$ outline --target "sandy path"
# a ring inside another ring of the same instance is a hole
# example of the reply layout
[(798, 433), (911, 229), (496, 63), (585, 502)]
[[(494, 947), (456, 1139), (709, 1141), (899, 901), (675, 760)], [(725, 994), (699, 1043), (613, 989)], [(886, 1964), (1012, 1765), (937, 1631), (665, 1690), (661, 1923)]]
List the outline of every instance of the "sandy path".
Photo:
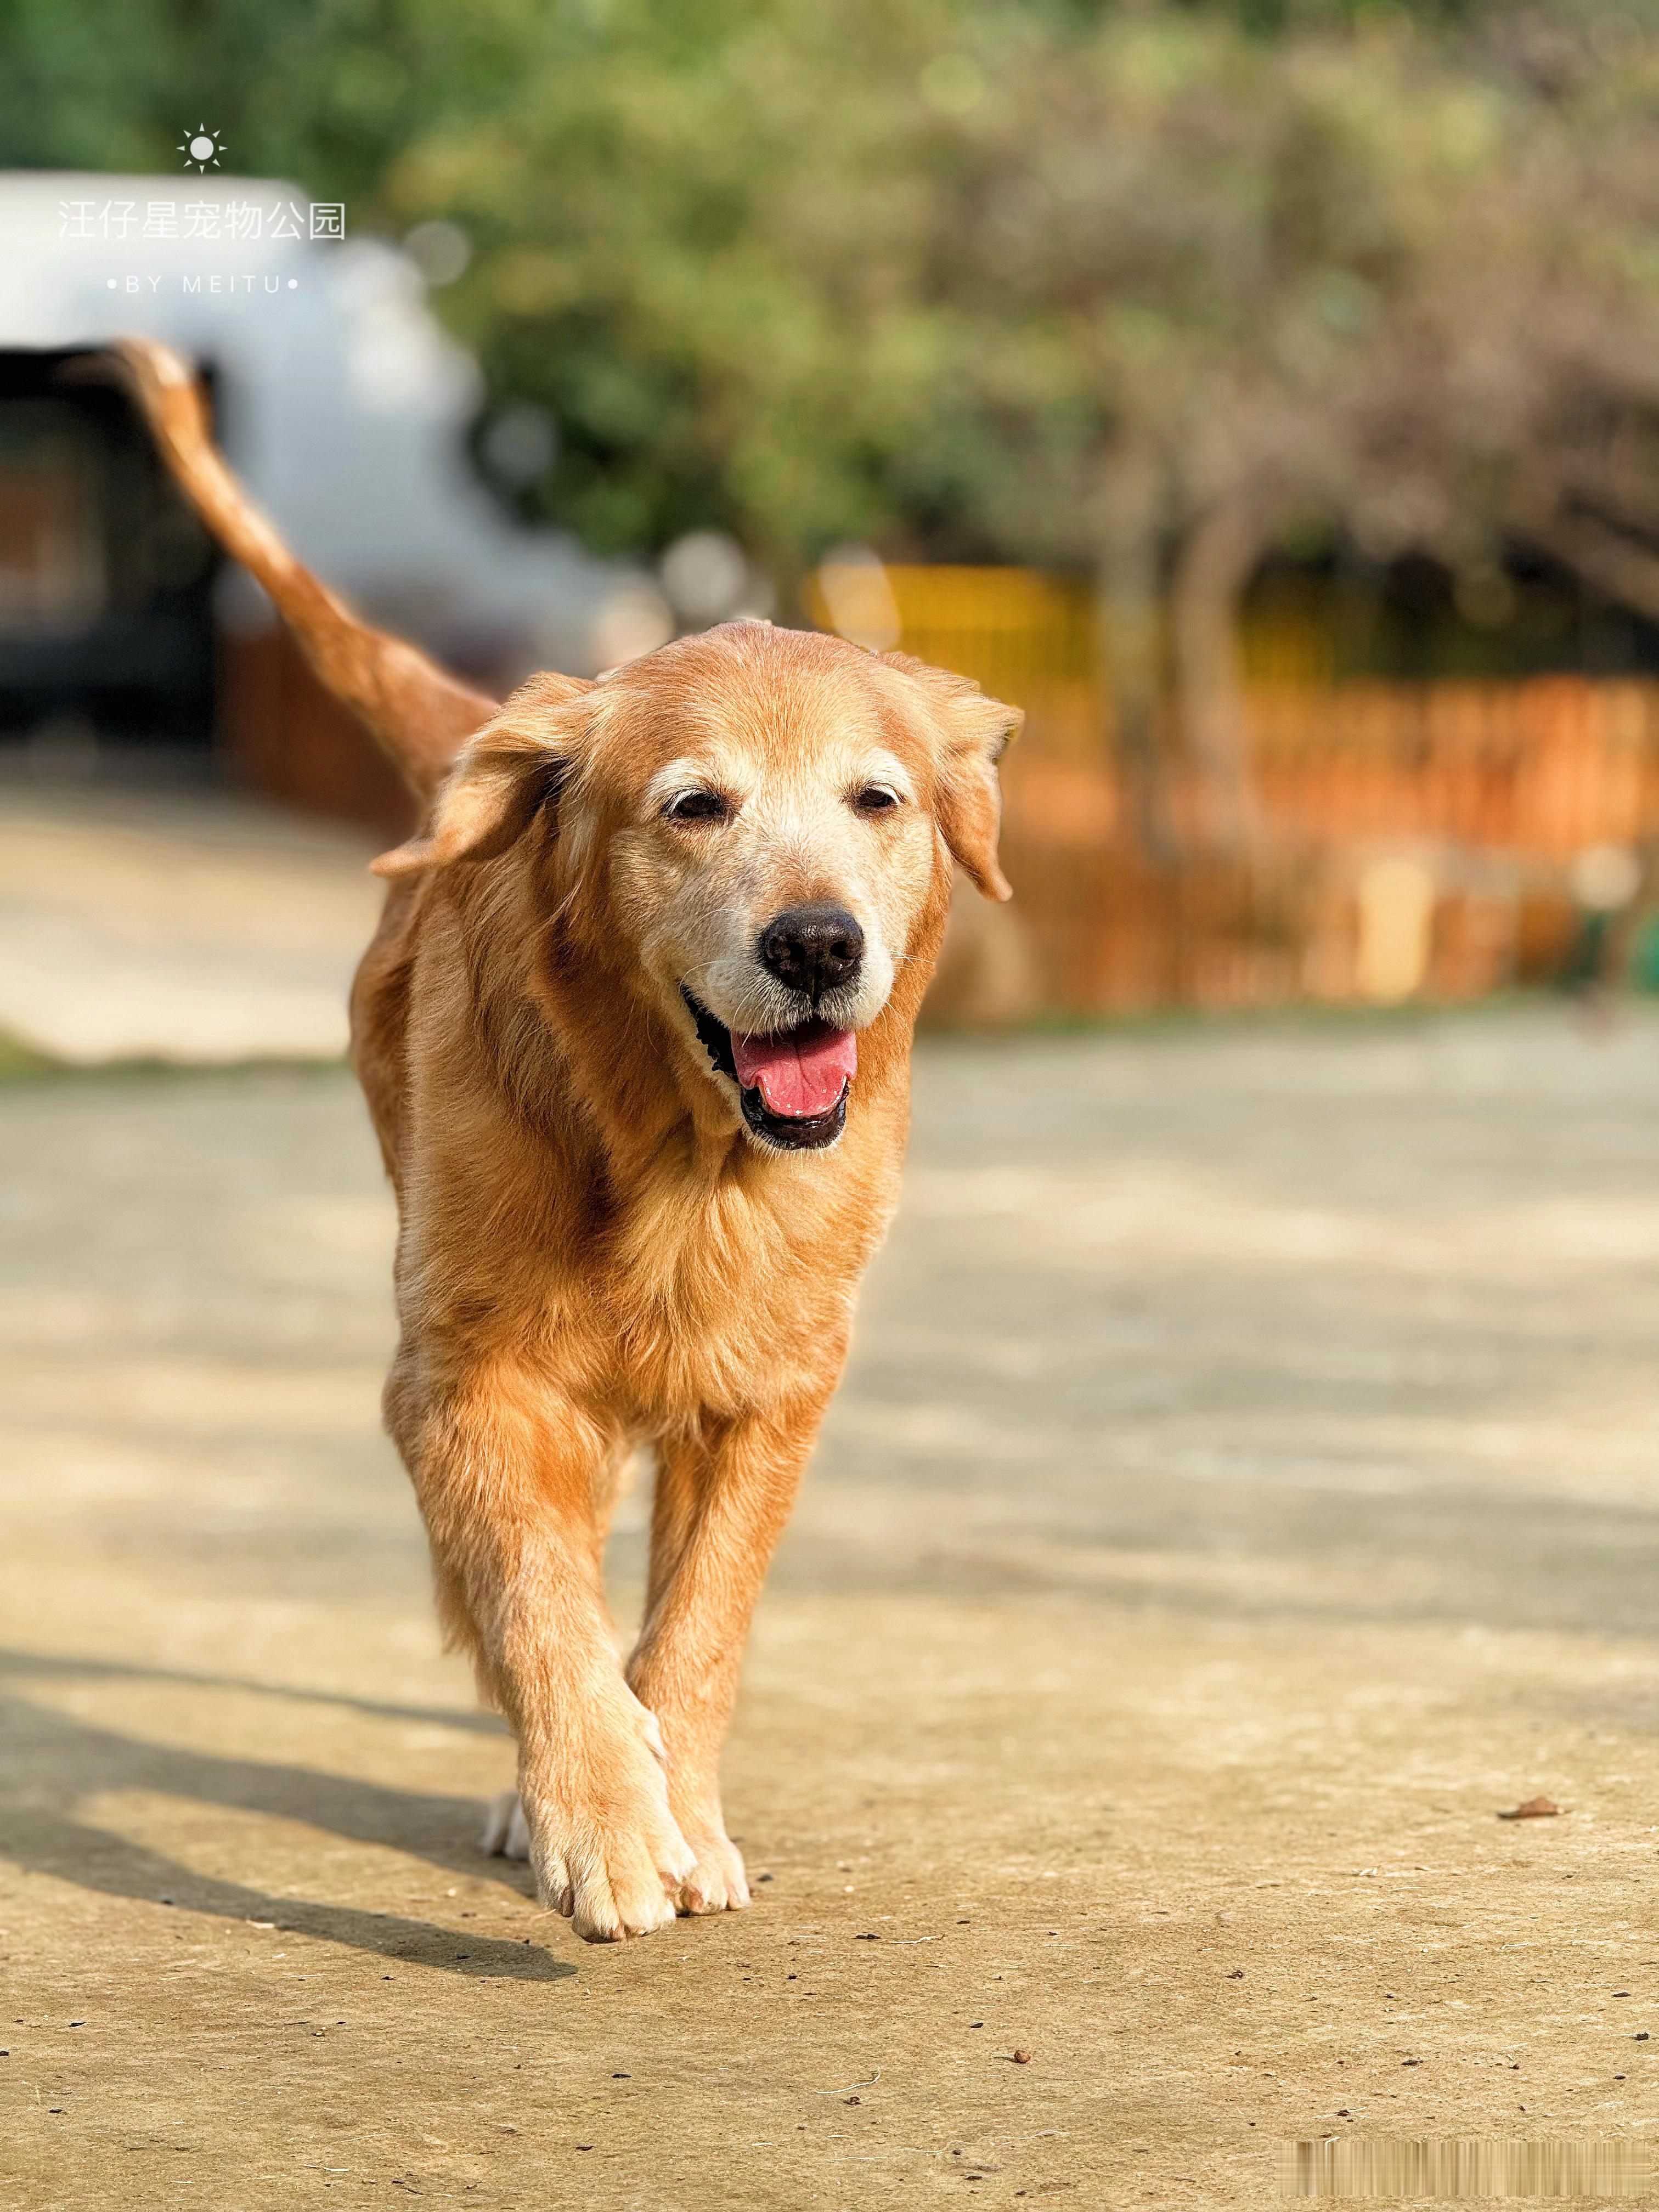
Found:
[[(376, 1422), (391, 1217), (355, 1094), (334, 1073), (46, 1080), (0, 1090), (0, 1640), (5, 1644), (0, 1869), (0, 2202), (11, 2212), (198, 2201), (224, 2212), (417, 2198), (484, 2207), (849, 2208), (933, 2202), (1246, 2206), (1274, 2201), (1277, 2142), (1321, 2134), (1656, 2137), (1659, 1974), (1656, 1453), (1659, 1433), (1659, 1025), (1589, 1041), (1559, 1017), (1528, 1012), (1409, 1025), (1276, 1027), (927, 1051), (908, 1206), (865, 1310), (858, 1355), (763, 1612), (729, 1767), (728, 1802), (758, 1881), (757, 1909), (617, 1950), (585, 1950), (473, 1848), (479, 1800), (509, 1777), (509, 1749), (434, 1643), (413, 1505)], [(1571, 1809), (1559, 1820), (1504, 1825), (1495, 1811), (1541, 1790)], [(637, 1501), (616, 1545), (623, 1592), (640, 1571)]]

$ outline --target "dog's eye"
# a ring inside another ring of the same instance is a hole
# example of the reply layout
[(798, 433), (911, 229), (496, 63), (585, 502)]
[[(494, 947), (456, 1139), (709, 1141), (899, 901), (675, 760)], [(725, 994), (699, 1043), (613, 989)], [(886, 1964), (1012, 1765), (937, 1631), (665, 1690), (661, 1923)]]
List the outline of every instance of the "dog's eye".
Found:
[(862, 788), (855, 793), (853, 803), (857, 811), (865, 814), (874, 814), (893, 810), (901, 804), (898, 794), (890, 787), (872, 784)]
[(666, 818), (677, 822), (697, 822), (723, 820), (729, 816), (731, 810), (728, 801), (719, 793), (708, 790), (695, 790), (678, 794), (663, 809)]

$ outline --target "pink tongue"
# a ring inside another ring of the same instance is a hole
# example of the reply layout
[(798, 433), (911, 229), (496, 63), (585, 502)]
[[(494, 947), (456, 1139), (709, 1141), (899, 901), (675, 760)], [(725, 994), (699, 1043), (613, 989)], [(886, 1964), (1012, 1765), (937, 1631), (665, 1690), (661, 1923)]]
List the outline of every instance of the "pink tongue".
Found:
[(732, 1048), (740, 1085), (746, 1089), (758, 1087), (767, 1108), (775, 1114), (796, 1118), (816, 1116), (831, 1111), (857, 1068), (856, 1034), (816, 1023), (799, 1030), (780, 1036), (732, 1034)]

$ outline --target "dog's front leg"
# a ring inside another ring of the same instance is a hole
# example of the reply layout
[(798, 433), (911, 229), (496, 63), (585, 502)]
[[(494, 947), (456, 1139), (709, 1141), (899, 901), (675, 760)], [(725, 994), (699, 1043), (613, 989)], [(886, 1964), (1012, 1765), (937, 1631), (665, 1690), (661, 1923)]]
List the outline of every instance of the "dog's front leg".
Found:
[(512, 1725), (519, 1743), (520, 1793), (539, 1893), (589, 1941), (611, 1941), (668, 1923), (695, 1860), (670, 1811), (659, 1724), (622, 1678), (604, 1604), (595, 1510), (606, 1489), (614, 1443), (542, 1378), (495, 1362), (431, 1392), (396, 1371), (387, 1396), (391, 1424), (412, 1471), (432, 1545), (446, 1626), (473, 1650), (484, 1686)]
[(744, 1643), (770, 1557), (787, 1517), (823, 1409), (822, 1400), (764, 1418), (749, 1417), (665, 1442), (661, 1450), (654, 1510), (646, 1620), (627, 1672), (633, 1690), (661, 1724), (667, 1751), (670, 1802), (697, 1863), (678, 1893), (680, 1911), (692, 1914), (742, 1908), (750, 1901), (742, 1858), (726, 1832), (720, 1794), (719, 1759), (734, 1701)]

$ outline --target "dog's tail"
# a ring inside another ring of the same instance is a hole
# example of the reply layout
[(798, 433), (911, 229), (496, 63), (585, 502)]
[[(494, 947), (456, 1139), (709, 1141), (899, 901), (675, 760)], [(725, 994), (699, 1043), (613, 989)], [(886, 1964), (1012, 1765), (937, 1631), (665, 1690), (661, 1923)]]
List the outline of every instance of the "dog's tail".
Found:
[(136, 398), (171, 471), (210, 532), (261, 584), (287, 622), (321, 682), (359, 716), (422, 798), (432, 795), (465, 739), (498, 712), (498, 702), (461, 684), (411, 645), (367, 626), (289, 552), (269, 520), (249, 498), (216, 450), (194, 375), (178, 353), (150, 337), (126, 335), (110, 348), (124, 386)]

